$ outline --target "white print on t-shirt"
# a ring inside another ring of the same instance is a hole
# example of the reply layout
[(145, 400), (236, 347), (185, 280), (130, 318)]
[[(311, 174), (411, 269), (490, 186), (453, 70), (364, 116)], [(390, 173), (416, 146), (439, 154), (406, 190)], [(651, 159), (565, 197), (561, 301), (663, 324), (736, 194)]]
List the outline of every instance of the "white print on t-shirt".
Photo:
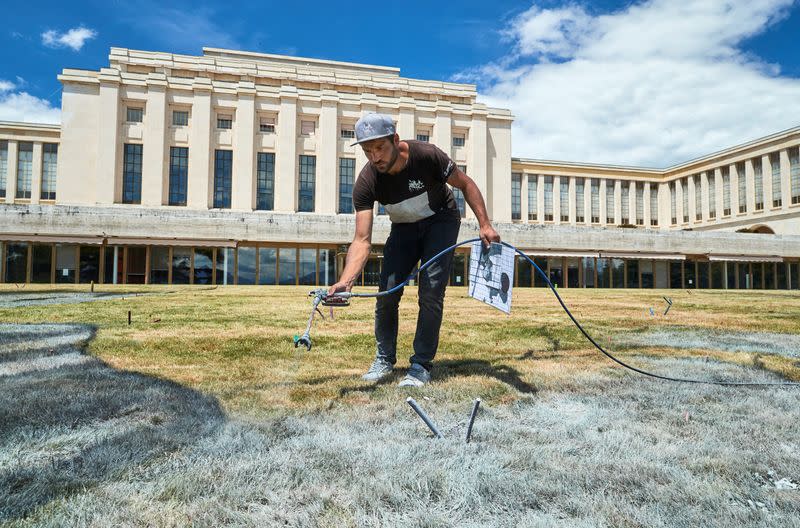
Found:
[(420, 180), (409, 180), (409, 181), (408, 185), (409, 191), (422, 190), (424, 186), (422, 181)]

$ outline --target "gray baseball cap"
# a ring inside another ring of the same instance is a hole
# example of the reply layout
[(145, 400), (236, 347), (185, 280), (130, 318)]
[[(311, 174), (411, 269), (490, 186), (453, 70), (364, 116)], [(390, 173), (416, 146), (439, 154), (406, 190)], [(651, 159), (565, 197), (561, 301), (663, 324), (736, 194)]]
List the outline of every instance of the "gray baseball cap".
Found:
[(393, 135), (397, 132), (392, 118), (388, 115), (376, 113), (369, 113), (358, 120), (355, 126), (356, 141), (351, 146), (375, 139)]

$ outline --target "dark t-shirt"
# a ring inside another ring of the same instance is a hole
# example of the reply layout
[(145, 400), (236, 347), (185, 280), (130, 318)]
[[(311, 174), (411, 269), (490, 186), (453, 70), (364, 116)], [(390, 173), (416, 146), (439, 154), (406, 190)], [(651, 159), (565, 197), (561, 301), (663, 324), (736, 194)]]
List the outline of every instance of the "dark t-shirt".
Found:
[(380, 173), (369, 162), (361, 171), (353, 189), (353, 203), (356, 211), (372, 209), (376, 200), (383, 205), (393, 223), (411, 223), (427, 218), (442, 210), (451, 210), (458, 214), (458, 208), (452, 192), (446, 182), (456, 167), (455, 163), (441, 150), (433, 144), (408, 139), (409, 153), (408, 162), (401, 172), (396, 174)]

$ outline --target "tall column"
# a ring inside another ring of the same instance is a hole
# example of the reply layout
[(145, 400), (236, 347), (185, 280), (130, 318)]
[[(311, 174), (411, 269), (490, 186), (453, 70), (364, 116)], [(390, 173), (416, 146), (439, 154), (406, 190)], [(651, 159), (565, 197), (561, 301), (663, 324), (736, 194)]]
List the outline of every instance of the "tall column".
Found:
[(553, 176), (553, 220), (556, 225), (559, 225), (561, 222), (561, 213), (562, 207), (566, 207), (568, 204), (561, 204), (561, 179), (567, 177), (561, 176)]
[[(469, 133), (469, 153), (468, 164), (469, 176), (473, 179), (483, 195), (485, 200), (489, 201), (487, 153), (487, 112), (485, 106), (481, 105), (476, 105), (473, 111), (471, 127)], [(474, 214), (470, 208), (466, 205), (466, 218), (474, 218)]]
[(280, 112), (278, 118), (276, 167), (275, 186), (275, 210), (282, 212), (292, 212), (296, 211), (298, 182), (297, 167), (298, 162), (297, 155), (297, 91), (295, 86), (281, 86), (281, 95)]
[(436, 106), (436, 114), (435, 123), (433, 131), (433, 143), (449, 156), (452, 156), (452, 121), (451, 117), (452, 107), (449, 102), (439, 101)]
[(121, 164), (118, 160), (118, 138), (120, 129), (119, 102), (119, 71), (102, 67), (100, 76), (99, 101), (98, 147), (97, 153), (96, 198), (98, 204), (110, 204), (121, 201), (121, 190), (122, 186), (121, 177)]
[(600, 179), (599, 200), (599, 205), (600, 223), (604, 225), (606, 224), (607, 216), (607, 198), (606, 179)]
[(166, 138), (166, 93), (167, 83), (165, 74), (150, 73), (147, 83), (147, 98), (143, 131), (142, 178), (142, 205), (149, 206), (159, 206), (168, 202), (168, 176), (165, 159), (167, 155), (168, 149)]
[(334, 90), (325, 90), (322, 95), (319, 125), (320, 131), (317, 143), (317, 151), (318, 155), (317, 166), (315, 212), (325, 214), (336, 214), (338, 198), (337, 188), (338, 176), (338, 165), (337, 161), (338, 142), (337, 125), (338, 99)]
[(636, 185), (633, 185), (634, 181), (628, 181), (628, 197), (629, 219), (629, 223), (636, 225)]
[(8, 150), (6, 188), (6, 192), (5, 203), (13, 203), (16, 195), (17, 186), (18, 158), (19, 146), (17, 141), (9, 140), (8, 143)]
[(658, 183), (658, 220), (659, 228), (663, 229), (671, 225), (671, 199), (669, 185), (669, 183)]
[[(744, 162), (744, 171), (747, 187), (747, 210), (748, 214), (752, 214), (756, 209), (756, 177), (755, 172), (753, 169), (753, 160), (750, 159)], [(762, 182), (764, 178), (764, 173), (762, 169), (761, 176)]]
[[(740, 173), (736, 164), (733, 164), (730, 172), (731, 198), (731, 202), (732, 216), (739, 214), (739, 179), (746, 177), (744, 173)], [(744, 162), (745, 172), (752, 169), (752, 163), (749, 159)], [(749, 165), (751, 169), (747, 169)]]
[(408, 139), (415, 139), (415, 107), (414, 100), (409, 97), (400, 97), (399, 112), (397, 127), (397, 132), (401, 140)]
[(615, 180), (614, 191), (614, 212), (615, 224), (617, 225), (621, 224), (622, 214), (622, 193), (621, 188), (622, 184), (621, 180)]
[(31, 192), (30, 204), (39, 204), (41, 193), (42, 171), (42, 166), (43, 146), (41, 142), (33, 142), (33, 148)]
[(700, 183), (701, 187), (699, 190), (695, 188), (695, 192), (700, 191), (701, 200), (702, 216), (703, 221), (707, 222), (709, 218), (709, 199), (708, 176), (707, 172), (703, 172), (700, 176)]
[[(576, 223), (576, 219), (578, 207), (578, 205), (575, 188), (577, 186), (577, 182), (575, 178), (571, 176), (569, 179), (569, 188), (567, 192), (569, 196), (569, 208), (567, 209), (569, 217), (569, 223), (574, 225)], [(583, 190), (586, 192), (586, 189)]]
[[(724, 203), (724, 187), (722, 173), (720, 168), (714, 170), (716, 201), (717, 219), (723, 218), (725, 210)], [(729, 175), (730, 173), (730, 166), (729, 168)], [(730, 177), (729, 180), (730, 183)]]
[(782, 200), (782, 209), (786, 210), (791, 204), (791, 185), (790, 170), (791, 170), (789, 157), (787, 148), (780, 151), (780, 168), (781, 178)]
[(231, 208), (237, 210), (252, 211), (254, 207), (254, 197), (256, 181), (255, 169), (256, 159), (255, 147), (256, 127), (255, 97), (256, 93), (254, 83), (250, 81), (240, 81), (237, 92), (238, 96), (236, 108), (233, 143), (232, 199)]
[(537, 179), (538, 177), (537, 186), (537, 220), (539, 224), (544, 224), (544, 205), (545, 201), (544, 196), (544, 184), (545, 176), (541, 174), (537, 175)]
[(210, 79), (204, 78), (195, 78), (193, 86), (194, 98), (191, 115), (187, 192), (187, 207), (195, 209), (209, 209), (210, 205), (211, 190), (212, 166), (210, 162), (214, 154), (211, 149), (211, 99), (212, 87)]

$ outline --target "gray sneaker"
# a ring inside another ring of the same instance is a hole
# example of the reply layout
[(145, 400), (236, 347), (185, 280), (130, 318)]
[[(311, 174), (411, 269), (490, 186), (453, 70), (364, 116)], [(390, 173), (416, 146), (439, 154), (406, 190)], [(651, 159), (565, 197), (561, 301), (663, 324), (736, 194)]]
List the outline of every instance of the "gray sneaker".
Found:
[(393, 371), (393, 364), (381, 357), (376, 357), (369, 369), (362, 377), (363, 380), (368, 381), (376, 382), (388, 375)]
[(421, 365), (413, 362), (405, 377), (399, 382), (399, 386), (404, 387), (421, 387), (427, 384), (431, 381), (431, 374)]

